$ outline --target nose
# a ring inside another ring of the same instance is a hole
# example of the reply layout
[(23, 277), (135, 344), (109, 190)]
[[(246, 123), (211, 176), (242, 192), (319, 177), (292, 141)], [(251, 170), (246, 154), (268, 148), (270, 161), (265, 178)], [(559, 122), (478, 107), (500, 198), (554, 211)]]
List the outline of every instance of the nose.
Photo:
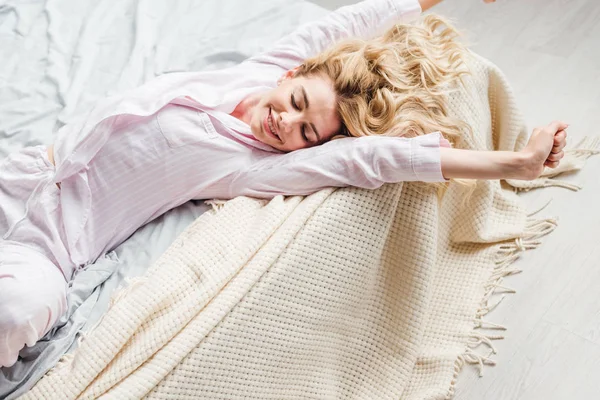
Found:
[(282, 112), (279, 117), (279, 125), (284, 132), (287, 133), (291, 132), (294, 128), (295, 124), (297, 124), (298, 119), (300, 115), (295, 115), (294, 113)]

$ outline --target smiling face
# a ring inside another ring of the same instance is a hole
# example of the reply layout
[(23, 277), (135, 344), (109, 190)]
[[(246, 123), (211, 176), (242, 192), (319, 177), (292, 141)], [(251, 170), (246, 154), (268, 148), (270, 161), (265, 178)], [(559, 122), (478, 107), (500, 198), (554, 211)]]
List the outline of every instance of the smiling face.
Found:
[(287, 152), (324, 143), (333, 137), (341, 128), (341, 121), (338, 114), (336, 104), (336, 96), (330, 79), (319, 75), (293, 77), (293, 71), (289, 71), (284, 77), (276, 88), (263, 94), (253, 111), (250, 126), (255, 137), (262, 142), (277, 149)]

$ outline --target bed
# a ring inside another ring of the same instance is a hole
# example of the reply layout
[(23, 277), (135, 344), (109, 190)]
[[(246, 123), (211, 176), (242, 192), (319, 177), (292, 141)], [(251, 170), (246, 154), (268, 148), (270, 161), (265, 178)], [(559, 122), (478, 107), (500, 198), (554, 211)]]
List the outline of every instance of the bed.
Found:
[[(278, 196), (268, 202), (241, 196), (224, 203), (189, 202), (140, 228), (126, 242), (77, 274), (68, 292), (69, 312), (35, 347), (23, 349), (18, 364), (0, 374), (0, 397), (41, 399), (50, 397), (175, 398), (248, 398), (323, 398), (327, 397), (450, 398), (463, 364), (492, 365), (498, 333), (481, 331), (500, 327), (482, 318), (495, 306), (493, 296), (505, 277), (519, 272), (511, 265), (523, 251), (534, 249), (557, 226), (554, 218), (532, 218), (513, 190), (567, 185), (551, 178), (563, 172), (581, 169), (586, 158), (598, 152), (599, 138), (568, 151), (561, 167), (533, 181), (477, 181), (466, 208), (464, 187), (450, 183), (441, 198), (413, 182), (388, 184), (377, 190), (327, 188), (309, 196)], [(213, 69), (234, 64), (267, 47), (296, 26), (324, 15), (326, 11), (310, 3), (287, 0), (246, 2), (234, 1), (99, 1), (47, 1), (0, 5), (0, 31), (4, 63), (0, 68), (0, 158), (24, 146), (52, 143), (52, 132), (90, 106), (95, 99), (134, 87), (158, 75), (176, 71)], [(517, 151), (523, 148), (529, 136), (507, 80), (493, 63), (474, 55), (467, 85), (448, 96), (449, 113), (469, 123), (476, 134), (464, 137), (460, 148)], [(115, 290), (129, 280), (130, 284), (121, 291)]]
[[(38, 0), (22, 1), (0, 0), (0, 143), (0, 160), (22, 147), (53, 143), (53, 133), (79, 113), (87, 110), (96, 99), (137, 86), (158, 75), (179, 71), (208, 70), (233, 65), (268, 47), (279, 38), (301, 24), (322, 17), (328, 11), (310, 2), (299, 0), (257, 0), (250, 2), (239, 0), (144, 0), (102, 1), (80, 0)], [(51, 331), (33, 347), (22, 349), (18, 364), (0, 371), (0, 398), (13, 399), (24, 393), (66, 353), (71, 352), (77, 347), (77, 339), (98, 321), (107, 308), (112, 294), (126, 279), (141, 275), (169, 246), (184, 229), (211, 207), (202, 201), (190, 201), (143, 226), (121, 245), (77, 274), (68, 290), (68, 311)]]

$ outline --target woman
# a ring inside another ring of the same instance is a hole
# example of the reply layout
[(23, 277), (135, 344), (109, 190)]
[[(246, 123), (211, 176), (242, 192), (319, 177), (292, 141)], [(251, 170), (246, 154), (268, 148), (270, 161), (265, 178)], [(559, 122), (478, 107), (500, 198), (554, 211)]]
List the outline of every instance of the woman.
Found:
[(440, 35), (432, 34), (441, 20), (432, 17), (416, 27), (402, 26), (388, 31), (382, 38), (367, 42), (347, 41), (323, 53), (330, 45), (348, 37), (370, 38), (401, 21), (413, 18), (438, 1), (416, 0), (370, 0), (335, 11), (322, 21), (307, 25), (280, 41), (273, 50), (250, 59), (237, 66), (219, 71), (167, 74), (129, 92), (100, 101), (88, 114), (58, 130), (54, 146), (29, 147), (11, 155), (0, 164), (0, 335), (0, 366), (12, 366), (24, 344), (31, 346), (50, 330), (66, 308), (66, 287), (75, 272), (123, 242), (139, 227), (189, 199), (230, 198), (241, 195), (269, 198), (279, 194), (305, 195), (330, 186), (380, 187), (385, 182), (412, 181), (447, 182), (449, 178), (503, 179), (531, 179), (539, 175), (544, 166), (557, 167), (565, 142), (565, 124), (557, 123), (535, 130), (525, 150), (519, 153), (466, 151), (451, 148), (441, 131), (452, 141), (459, 140), (462, 124), (446, 116), (440, 88), (460, 77), (462, 48), (452, 40), (452, 29)]

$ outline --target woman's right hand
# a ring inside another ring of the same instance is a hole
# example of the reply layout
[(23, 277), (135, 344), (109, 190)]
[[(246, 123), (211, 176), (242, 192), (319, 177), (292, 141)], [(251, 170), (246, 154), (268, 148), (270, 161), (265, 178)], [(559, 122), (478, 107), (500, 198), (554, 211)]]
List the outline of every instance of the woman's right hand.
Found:
[(559, 166), (560, 161), (564, 156), (563, 150), (566, 145), (566, 140), (567, 134), (566, 129), (569, 125), (559, 121), (555, 121), (545, 126), (535, 128), (525, 148), (521, 152), (525, 159), (527, 179), (532, 180), (537, 178), (542, 174), (544, 167), (555, 168)]
[[(444, 0), (419, 0), (419, 3), (421, 7), (422, 12), (424, 12), (430, 8), (442, 2)], [(483, 0), (485, 4), (486, 3), (493, 3), (497, 0)]]

